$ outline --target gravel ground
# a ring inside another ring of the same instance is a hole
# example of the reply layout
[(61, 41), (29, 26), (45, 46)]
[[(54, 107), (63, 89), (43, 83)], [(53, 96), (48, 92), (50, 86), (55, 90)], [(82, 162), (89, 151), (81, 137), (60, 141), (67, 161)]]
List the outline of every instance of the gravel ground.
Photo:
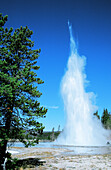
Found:
[[(35, 159), (38, 158), (38, 163), (36, 167), (34, 168), (26, 168), (27, 170), (29, 169), (36, 170), (56, 170), (54, 169), (63, 170), (70, 170), (74, 169), (81, 170), (111, 170), (111, 154), (93, 155), (74, 155), (74, 153), (70, 150), (62, 148), (29, 148), (17, 147), (13, 147), (8, 150), (11, 151), (12, 151), (12, 155), (13, 159), (15, 157), (21, 159), (31, 158)], [(43, 164), (43, 165), (40, 164), (44, 163)], [(22, 167), (21, 170), (23, 169)]]

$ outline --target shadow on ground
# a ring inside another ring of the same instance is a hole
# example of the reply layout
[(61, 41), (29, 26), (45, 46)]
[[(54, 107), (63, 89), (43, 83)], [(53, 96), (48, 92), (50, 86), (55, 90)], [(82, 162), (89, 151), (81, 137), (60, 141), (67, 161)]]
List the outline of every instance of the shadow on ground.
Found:
[(46, 164), (46, 162), (38, 158), (26, 158), (28, 159), (17, 160), (16, 165), (18, 168), (17, 168), (18, 170), (21, 166), (23, 169), (28, 168), (33, 168), (41, 165), (42, 167), (45, 162)]

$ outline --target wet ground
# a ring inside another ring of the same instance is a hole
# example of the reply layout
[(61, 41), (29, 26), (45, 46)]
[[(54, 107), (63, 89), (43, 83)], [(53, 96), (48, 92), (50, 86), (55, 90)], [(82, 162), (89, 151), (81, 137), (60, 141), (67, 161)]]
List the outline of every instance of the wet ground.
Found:
[(71, 146), (55, 145), (51, 143), (41, 143), (36, 147), (32, 147), (28, 148), (20, 147), (20, 143), (19, 142), (19, 147), (16, 146), (8, 149), (10, 150), (8, 151), (12, 152), (12, 156), (17, 158), (20, 160), (32, 159), (35, 163), (34, 167), (32, 168), (27, 168), (27, 170), (30, 169), (35, 170), (33, 169), (42, 170), (52, 170), (56, 169), (63, 170), (69, 170), (74, 169), (81, 170), (85, 169), (92, 170), (96, 170), (96, 169), (100, 170), (104, 169), (109, 170), (111, 169), (111, 146), (100, 146), (102, 147), (94, 146), (90, 146), (85, 147), (81, 146)]
[[(111, 154), (93, 154), (91, 152), (91, 155), (87, 153), (85, 154), (73, 154), (75, 153), (71, 150), (64, 148), (45, 148), (41, 147), (35, 148), (28, 148), (18, 147), (17, 147), (10, 148), (10, 151), (16, 151), (11, 153), (13, 153), (12, 156), (17, 158), (20, 160), (27, 160), (27, 165), (29, 161), (31, 161), (35, 163), (33, 167), (31, 168), (26, 168), (27, 170), (29, 169), (36, 170), (53, 170), (57, 169), (62, 170), (69, 170), (73, 169), (82, 170), (86, 169), (87, 170), (97, 170), (95, 169), (101, 170), (105, 169), (106, 170), (110, 170), (111, 168)], [(111, 153), (111, 149), (110, 152)], [(23, 169), (25, 169), (24, 167)]]
[[(51, 142), (47, 142), (43, 143), (42, 142), (30, 148), (47, 148), (62, 149), (66, 149), (67, 151), (67, 152), (63, 154), (69, 154), (67, 153), (77, 155), (79, 154), (80, 155), (90, 155), (105, 154), (111, 154), (111, 145), (101, 146), (81, 146), (65, 145), (58, 145), (55, 143)], [(19, 142), (15, 142), (14, 145), (11, 146), (18, 147), (24, 147), (24, 145), (23, 144)]]

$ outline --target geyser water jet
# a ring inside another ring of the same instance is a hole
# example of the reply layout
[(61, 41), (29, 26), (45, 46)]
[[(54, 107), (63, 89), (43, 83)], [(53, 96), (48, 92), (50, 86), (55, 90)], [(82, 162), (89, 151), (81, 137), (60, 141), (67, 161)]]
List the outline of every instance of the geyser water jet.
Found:
[(94, 93), (90, 92), (90, 93), (85, 91), (85, 88), (88, 81), (86, 79), (85, 69), (86, 59), (84, 56), (80, 56), (78, 53), (74, 39), (72, 33), (72, 28), (68, 23), (70, 34), (70, 50), (71, 50), (67, 66), (67, 70), (64, 75), (61, 84), (61, 92), (64, 103), (64, 106), (66, 114), (66, 124), (64, 130), (60, 135), (57, 140), (58, 145), (59, 144), (67, 145), (84, 146), (95, 146), (106, 145), (107, 139), (106, 140), (107, 133), (105, 129), (101, 125), (100, 121), (93, 117), (93, 113), (95, 112), (97, 108), (93, 103)]

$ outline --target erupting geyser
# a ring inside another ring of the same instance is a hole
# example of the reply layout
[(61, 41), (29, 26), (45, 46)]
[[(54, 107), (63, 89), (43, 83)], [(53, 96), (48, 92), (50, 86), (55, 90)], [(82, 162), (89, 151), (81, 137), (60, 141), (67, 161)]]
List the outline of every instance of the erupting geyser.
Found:
[(84, 71), (86, 59), (84, 56), (79, 56), (74, 39), (72, 33), (72, 28), (69, 24), (70, 38), (70, 48), (71, 52), (69, 57), (67, 66), (67, 70), (62, 80), (61, 87), (61, 91), (64, 103), (65, 111), (67, 115), (66, 125), (65, 126), (64, 130), (58, 138), (57, 141), (58, 144), (68, 145), (83, 146), (95, 146), (106, 145), (107, 139), (106, 140), (107, 132), (102, 126), (101, 123), (97, 119), (93, 117), (93, 113), (96, 111), (97, 107), (93, 104), (92, 99), (94, 95), (91, 91), (91, 93), (86, 92), (85, 89), (87, 83), (86, 79), (86, 75)]

